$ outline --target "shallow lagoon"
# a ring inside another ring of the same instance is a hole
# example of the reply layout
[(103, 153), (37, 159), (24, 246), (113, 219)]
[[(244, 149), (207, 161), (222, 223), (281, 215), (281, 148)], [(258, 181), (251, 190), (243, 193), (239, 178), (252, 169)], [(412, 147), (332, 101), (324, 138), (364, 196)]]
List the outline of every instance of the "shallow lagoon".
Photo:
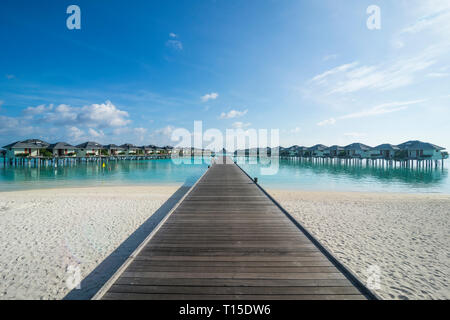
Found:
[[(239, 165), (253, 177), (257, 177), (260, 184), (264, 187), (269, 188), (299, 190), (383, 192), (432, 193), (443, 193), (450, 194), (450, 180), (445, 162), (444, 168), (425, 169), (421, 168), (393, 168), (384, 166), (372, 166), (338, 163), (320, 163), (296, 159), (283, 159), (270, 163), (253, 158), (236, 158)], [(160, 185), (182, 184), (191, 185), (204, 173), (210, 163), (210, 158), (183, 159), (147, 160), (137, 161), (131, 160), (109, 161), (104, 169), (101, 162), (82, 163), (55, 167), (51, 166), (34, 167), (30, 166), (21, 166), (15, 167), (0, 165), (0, 191), (24, 190), (28, 189), (112, 185), (143, 185), (147, 184)], [(272, 168), (263, 172), (263, 168)]]

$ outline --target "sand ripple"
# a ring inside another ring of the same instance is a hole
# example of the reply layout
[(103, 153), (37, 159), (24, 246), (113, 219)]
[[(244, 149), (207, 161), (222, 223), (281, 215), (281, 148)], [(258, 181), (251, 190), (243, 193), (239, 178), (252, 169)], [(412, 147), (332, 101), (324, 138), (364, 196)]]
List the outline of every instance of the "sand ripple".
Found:
[(86, 276), (161, 206), (179, 187), (167, 187), (145, 186), (147, 187), (112, 187), (22, 191), (0, 193), (0, 299), (62, 299), (70, 290), (67, 286), (68, 277), (74, 275), (66, 269), (70, 266), (79, 267), (82, 279)]
[(335, 254), (338, 259), (358, 275), (364, 283), (367, 279), (369, 266), (378, 266), (380, 270), (380, 288), (375, 291), (384, 299), (450, 299), (449, 283), (450, 275), (450, 195), (421, 195), (403, 194), (310, 192), (268, 190), (294, 217)]

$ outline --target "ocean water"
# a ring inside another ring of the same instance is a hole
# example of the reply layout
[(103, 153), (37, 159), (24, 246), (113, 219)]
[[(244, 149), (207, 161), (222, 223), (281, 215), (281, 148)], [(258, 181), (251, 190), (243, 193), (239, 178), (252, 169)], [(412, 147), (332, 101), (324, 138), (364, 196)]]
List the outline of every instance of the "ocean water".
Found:
[[(304, 159), (279, 159), (278, 163), (265, 164), (258, 160), (249, 158), (236, 158), (237, 162), (250, 176), (258, 178), (259, 184), (265, 188), (300, 190), (327, 191), (384, 192), (417, 193), (437, 193), (450, 194), (450, 180), (446, 166), (450, 164), (447, 160), (444, 164), (444, 168), (439, 167), (431, 169), (415, 168), (406, 168), (378, 167), (362, 165), (347, 164), (313, 163)], [(273, 168), (276, 173), (267, 175), (260, 168)]]
[[(450, 194), (450, 180), (446, 165), (450, 165), (447, 161), (443, 168), (433, 169), (370, 167), (356, 165), (312, 163), (308, 161), (300, 161), (292, 159), (281, 159), (276, 163), (269, 164), (254, 158), (236, 158), (239, 165), (252, 177), (257, 177), (260, 184), (265, 188), (289, 189), (296, 190), (341, 191), (384, 192), (428, 193), (441, 193)], [(47, 188), (97, 186), (163, 184), (167, 185), (176, 184), (192, 185), (206, 170), (210, 162), (210, 158), (196, 159), (194, 164), (190, 158), (179, 161), (165, 160), (153, 160), (109, 162), (104, 169), (100, 163), (85, 163), (68, 166), (53, 167), (49, 166), (34, 167), (30, 166), (12, 167), (0, 164), (0, 192), (7, 191)], [(274, 170), (268, 174), (262, 170), (270, 167)]]
[(191, 159), (185, 159), (177, 161), (172, 161), (171, 159), (134, 161), (136, 160), (111, 161), (103, 168), (102, 163), (94, 162), (60, 166), (56, 167), (48, 166), (42, 166), (38, 167), (30, 166), (24, 166), (12, 167), (8, 165), (0, 164), (0, 192), (5, 191), (22, 190), (42, 188), (77, 187), (100, 186), (133, 185), (156, 185), (160, 184), (169, 185), (181, 184), (190, 185), (194, 184), (205, 171), (210, 163), (210, 159), (206, 158), (204, 159), (196, 159), (195, 163), (191, 163)]

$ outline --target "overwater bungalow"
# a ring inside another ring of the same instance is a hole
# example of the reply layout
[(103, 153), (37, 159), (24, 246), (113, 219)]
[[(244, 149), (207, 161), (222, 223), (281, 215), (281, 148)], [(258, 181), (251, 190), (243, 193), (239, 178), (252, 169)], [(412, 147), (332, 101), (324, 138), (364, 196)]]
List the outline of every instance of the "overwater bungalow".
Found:
[(37, 157), (41, 156), (42, 151), (46, 149), (50, 144), (46, 142), (38, 139), (31, 139), (23, 141), (18, 141), (3, 147), (6, 151), (6, 157), (12, 159), (18, 157)]
[(173, 147), (171, 146), (164, 146), (163, 149), (164, 150), (163, 153), (167, 155), (171, 155), (173, 151)]
[(304, 146), (300, 146), (296, 149), (297, 153), (297, 156), (301, 157), (305, 156), (308, 152), (310, 150), (308, 150), (309, 148)]
[(153, 145), (147, 145), (149, 146), (144, 146), (140, 147), (140, 148), (145, 156), (150, 156), (156, 154), (156, 151), (157, 147)]
[(369, 146), (361, 143), (354, 143), (349, 145), (344, 148), (347, 156), (353, 158), (371, 158), (371, 155), (372, 147)]
[(345, 156), (345, 147), (342, 147), (337, 145), (333, 145), (325, 150), (325, 155), (332, 158)]
[(83, 143), (76, 146), (78, 148), (77, 153), (77, 157), (85, 158), (86, 157), (90, 157), (101, 156), (101, 152), (103, 149), (103, 145), (99, 144), (100, 143), (94, 142), (89, 141), (84, 143)]
[(138, 154), (138, 152), (140, 149), (136, 146), (132, 144), (127, 143), (120, 146), (120, 147), (124, 149), (126, 155), (128, 155), (133, 156)]
[(113, 144), (111, 144), (103, 146), (103, 149), (106, 150), (109, 156), (118, 156), (125, 155), (125, 149), (117, 145)]
[(401, 150), (398, 146), (390, 144), (382, 144), (378, 146), (377, 146), (372, 149), (371, 156), (372, 158), (393, 159), (396, 155)]
[(57, 142), (59, 143), (50, 144), (46, 149), (52, 153), (53, 157), (76, 157), (78, 148), (65, 142)]
[(298, 144), (287, 148), (284, 148), (283, 153), (284, 156), (294, 157), (298, 156), (297, 152), (297, 148), (299, 148)]
[(397, 146), (402, 150), (406, 152), (407, 158), (417, 160), (440, 160), (444, 159), (448, 157), (448, 153), (444, 152), (445, 148), (429, 143), (419, 141), (415, 140), (416, 141), (410, 141), (403, 143)]
[(303, 146), (302, 146), (295, 145), (288, 148), (285, 148), (285, 152), (287, 156), (294, 157), (300, 157), (304, 156), (308, 152), (308, 148)]
[(324, 157), (325, 153), (325, 151), (328, 147), (324, 145), (320, 144), (317, 144), (307, 149), (307, 152), (309, 156), (314, 157)]

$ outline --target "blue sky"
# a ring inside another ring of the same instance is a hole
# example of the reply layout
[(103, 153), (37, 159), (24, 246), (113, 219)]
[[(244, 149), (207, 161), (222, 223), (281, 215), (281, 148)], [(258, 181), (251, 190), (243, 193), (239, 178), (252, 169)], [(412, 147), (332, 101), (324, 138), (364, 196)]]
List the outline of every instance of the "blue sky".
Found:
[[(203, 120), (203, 128), (280, 129), (281, 145), (346, 144), (357, 141), (372, 145), (388, 142), (396, 144), (416, 138), (450, 148), (450, 2), (445, 0), (427, 1), (367, 1), (235, 0), (87, 1), (49, 1), (1, 0), (0, 8), (0, 144), (33, 137), (75, 143), (92, 140), (102, 143), (168, 144), (174, 128), (193, 129), (194, 120)], [(66, 9), (71, 3), (81, 7), (81, 30), (68, 30)], [(381, 7), (381, 30), (369, 30), (366, 25), (368, 6), (373, 4)]]

